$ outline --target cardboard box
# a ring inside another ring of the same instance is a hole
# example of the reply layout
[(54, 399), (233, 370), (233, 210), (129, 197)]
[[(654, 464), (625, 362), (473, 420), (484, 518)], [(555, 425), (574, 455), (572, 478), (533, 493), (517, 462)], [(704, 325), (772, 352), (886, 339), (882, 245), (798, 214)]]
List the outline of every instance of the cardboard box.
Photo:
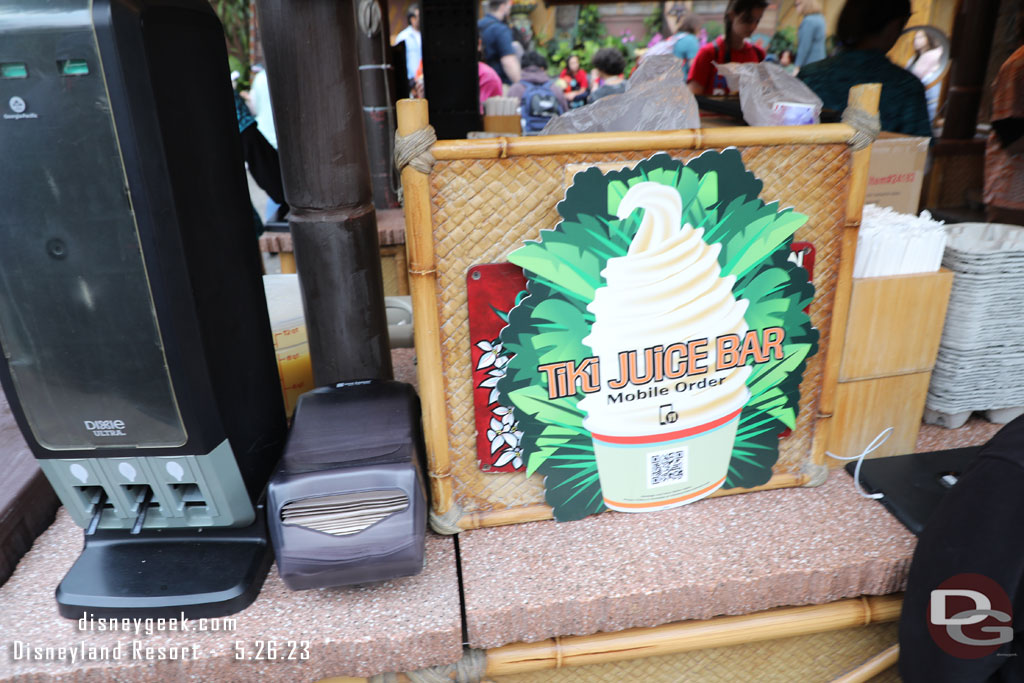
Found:
[(930, 138), (924, 137), (915, 137), (883, 132), (872, 146), (868, 185), (864, 202), (889, 207), (898, 212), (916, 215), (918, 212)]
[(506, 133), (517, 135), (521, 134), (521, 119), (518, 113), (513, 115), (485, 115), (483, 118), (483, 127), (485, 132)]

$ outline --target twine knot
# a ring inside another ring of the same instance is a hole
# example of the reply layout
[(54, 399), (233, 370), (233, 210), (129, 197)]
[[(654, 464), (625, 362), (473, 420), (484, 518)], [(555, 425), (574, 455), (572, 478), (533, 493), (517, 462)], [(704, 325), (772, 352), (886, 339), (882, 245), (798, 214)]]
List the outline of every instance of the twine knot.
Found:
[(394, 161), (399, 174), (407, 165), (424, 174), (429, 174), (436, 160), (429, 149), (437, 142), (436, 133), (432, 126), (428, 125), (426, 127), (403, 136), (396, 133), (395, 142)]
[(486, 672), (486, 651), (479, 649), (466, 649), (462, 658), (453, 664), (432, 667), (415, 671), (406, 672), (406, 677), (414, 683), (476, 683), (482, 679)]
[(870, 114), (863, 110), (855, 107), (847, 107), (844, 111), (841, 118), (842, 122), (854, 128), (855, 132), (849, 141), (852, 151), (857, 151), (868, 148), (877, 138), (881, 129), (880, 120), (877, 114)]
[(369, 37), (373, 36), (380, 30), (382, 18), (380, 8), (376, 0), (361, 0), (357, 9), (358, 22), (361, 30)]
[(429, 517), (429, 522), (432, 529), (437, 533), (443, 535), (454, 535), (459, 533), (463, 530), (458, 524), (459, 519), (463, 516), (464, 512), (461, 506), (453, 501), (448, 510), (440, 516), (431, 510)]

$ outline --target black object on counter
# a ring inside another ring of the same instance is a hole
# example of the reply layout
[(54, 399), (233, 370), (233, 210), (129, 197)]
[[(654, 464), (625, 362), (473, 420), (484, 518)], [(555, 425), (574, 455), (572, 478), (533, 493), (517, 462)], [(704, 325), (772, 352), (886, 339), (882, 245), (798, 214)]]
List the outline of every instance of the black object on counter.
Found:
[(297, 590), (380, 581), (419, 573), (423, 569), (427, 500), (423, 477), (424, 450), (418, 397), (410, 385), (393, 381), (370, 380), (317, 389), (300, 396), (285, 452), (268, 486), (268, 523), (281, 578), (290, 589)]
[[(982, 447), (974, 446), (957, 449), (864, 460), (860, 474), (862, 487), (871, 492), (880, 492), (884, 495), (879, 501), (913, 533), (919, 535), (949, 489), (955, 484)], [(853, 476), (856, 463), (845, 465), (848, 472)]]

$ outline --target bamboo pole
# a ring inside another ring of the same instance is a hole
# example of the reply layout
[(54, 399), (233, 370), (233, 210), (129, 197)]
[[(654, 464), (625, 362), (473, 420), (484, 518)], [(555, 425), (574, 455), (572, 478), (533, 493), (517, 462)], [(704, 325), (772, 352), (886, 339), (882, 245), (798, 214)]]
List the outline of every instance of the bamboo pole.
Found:
[[(845, 340), (853, 277), (853, 269), (859, 228), (868, 180), (871, 146), (852, 153), (851, 171), (842, 237), (830, 330), (829, 348), (822, 377), (822, 384), (818, 410), (818, 423), (812, 448), (812, 462), (819, 465), (824, 463), (830, 428), (829, 420), (834, 412), (839, 371)], [(881, 84), (863, 84), (851, 88), (847, 106), (860, 109), (870, 114), (877, 114), (881, 90)]]
[(874, 677), (890, 668), (898, 662), (899, 654), (899, 644), (889, 647), (854, 670), (838, 678), (834, 679), (833, 683), (865, 683)]
[[(446, 513), (453, 503), (453, 490), (447, 432), (447, 407), (441, 355), (440, 326), (436, 287), (437, 274), (434, 254), (429, 181), (429, 176), (407, 166), (401, 173), (405, 201), (406, 245), (410, 287), (414, 313), (414, 340), (418, 360), (417, 369), (423, 414), (423, 422), (429, 467), (433, 511), (439, 515)], [(428, 110), (426, 100), (406, 100), (397, 102), (398, 135), (407, 136), (428, 126)]]
[(851, 126), (839, 123), (810, 126), (744, 127), (647, 132), (618, 132), (575, 135), (536, 136), (439, 141), (431, 150), (437, 160), (491, 159), (518, 156), (582, 153), (645, 151), (655, 149), (690, 149), (719, 148), (731, 146), (765, 146), (795, 144), (847, 144), (855, 132)]
[(824, 605), (774, 609), (749, 615), (718, 617), (703, 621), (686, 621), (650, 628), (631, 629), (619, 632), (549, 639), (535, 643), (520, 643), (487, 650), (486, 676), (509, 675), (541, 670), (628, 660), (811, 634), (897, 620), (902, 606), (902, 595), (855, 597)]
[[(459, 520), (458, 525), (464, 530), (549, 520), (553, 519), (552, 508), (544, 504), (531, 505), (499, 510), (489, 510), (469, 512)], [(719, 489), (707, 497), (713, 498), (769, 490), (802, 486), (807, 479), (804, 475), (796, 473), (777, 473), (765, 484), (749, 488), (741, 488)]]

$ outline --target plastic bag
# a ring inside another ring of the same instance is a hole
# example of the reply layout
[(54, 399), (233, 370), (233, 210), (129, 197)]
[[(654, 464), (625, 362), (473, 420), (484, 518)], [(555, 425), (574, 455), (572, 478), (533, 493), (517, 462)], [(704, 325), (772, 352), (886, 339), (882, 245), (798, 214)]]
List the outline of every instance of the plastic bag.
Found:
[(551, 120), (542, 131), (541, 135), (588, 133), (595, 132), (670, 130), (700, 128), (700, 122), (697, 102), (687, 87), (680, 60), (672, 55), (646, 57), (628, 81), (624, 94), (607, 96), (593, 103), (568, 112)]
[(742, 113), (745, 121), (752, 126), (801, 125), (818, 123), (823, 104), (821, 99), (805, 84), (776, 64), (763, 62), (759, 63), (732, 63), (717, 65), (717, 70), (731, 82), (737, 82)]

